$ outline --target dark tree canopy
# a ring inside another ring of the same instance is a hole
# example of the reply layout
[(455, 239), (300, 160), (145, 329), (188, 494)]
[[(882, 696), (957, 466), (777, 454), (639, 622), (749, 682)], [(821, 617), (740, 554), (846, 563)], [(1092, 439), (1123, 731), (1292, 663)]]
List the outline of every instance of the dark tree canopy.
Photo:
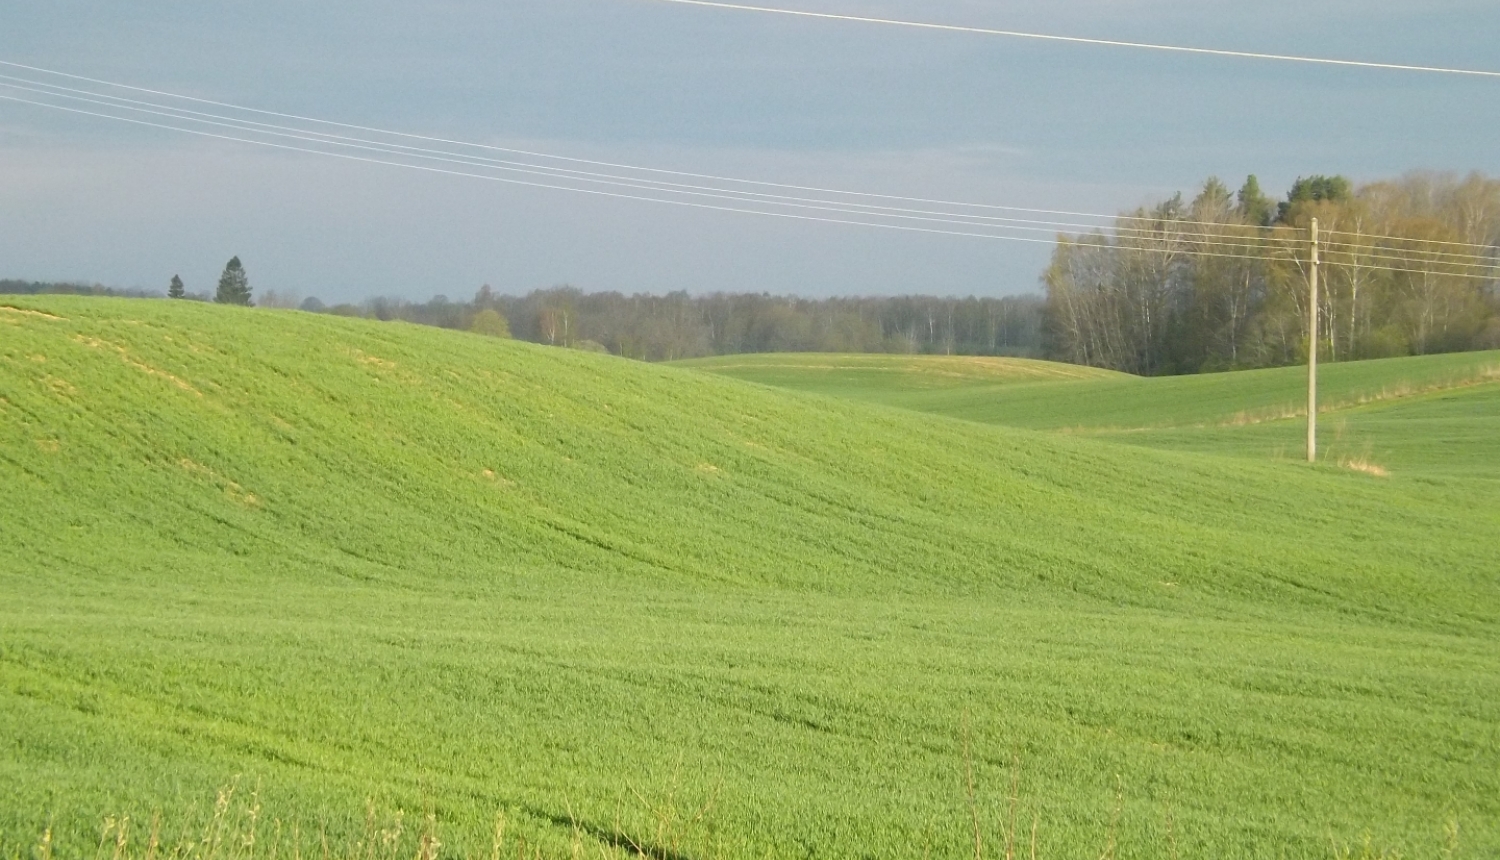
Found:
[(227, 264), (220, 278), (215, 296), (215, 301), (224, 304), (251, 305), (251, 288), (246, 274), (239, 258), (235, 255)]
[(171, 279), (168, 291), (168, 297), (176, 299), (185, 297), (185, 287), (179, 275), (174, 274)]
[(1351, 200), (1354, 195), (1352, 183), (1346, 177), (1315, 175), (1307, 178), (1299, 177), (1287, 195), (1287, 199), (1278, 205), (1278, 221), (1287, 222), (1292, 214), (1300, 204), (1320, 202), (1342, 203)]
[(1271, 221), (1275, 206), (1272, 200), (1263, 194), (1256, 175), (1251, 174), (1237, 194), (1238, 214), (1245, 223), (1255, 226), (1267, 226)]

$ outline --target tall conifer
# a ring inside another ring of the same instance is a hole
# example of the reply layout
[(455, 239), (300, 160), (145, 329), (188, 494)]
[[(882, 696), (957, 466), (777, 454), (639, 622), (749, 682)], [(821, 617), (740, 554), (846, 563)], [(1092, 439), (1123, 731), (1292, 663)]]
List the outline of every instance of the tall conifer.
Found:
[(219, 303), (245, 305), (251, 305), (251, 288), (246, 274), (239, 259), (236, 255), (228, 262), (219, 281), (215, 297), (215, 301)]

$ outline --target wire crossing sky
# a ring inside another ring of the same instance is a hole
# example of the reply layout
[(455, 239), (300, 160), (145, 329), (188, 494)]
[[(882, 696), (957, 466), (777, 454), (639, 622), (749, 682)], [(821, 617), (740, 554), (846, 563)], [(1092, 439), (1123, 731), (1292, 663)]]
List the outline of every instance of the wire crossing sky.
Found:
[[(414, 146), (197, 110), (0, 73), (0, 87), (74, 103), (74, 107), (52, 101), (0, 94), (7, 101), (228, 141), (453, 176), (643, 202), (852, 226), (1032, 243), (1050, 243), (1052, 239), (1014, 233), (1086, 233), (1103, 229), (1125, 240), (1161, 241), (1163, 252), (1177, 252), (1188, 246), (1199, 256), (1252, 257), (1275, 250), (1254, 233), (1226, 232), (1225, 224), (1176, 219), (1165, 222), (1153, 215), (1104, 215), (919, 198), (903, 198), (866, 192), (800, 188), (836, 197), (813, 197), (749, 190), (745, 186), (787, 187), (745, 178), (713, 176), (508, 149), (241, 106), (0, 60), (2, 66), (174, 100), (213, 105), (227, 110), (460, 147), (528, 155), (541, 162), (476, 156), (459, 150)], [(1495, 268), (1493, 249), (1474, 245), (1469, 252), (1427, 249), (1433, 259), (1489, 270)], [(1047, 213), (1093, 219), (1096, 223), (975, 214), (974, 209)], [(77, 107), (78, 103), (239, 132), (247, 137)], [(699, 184), (640, 177), (638, 173), (692, 176), (720, 184)], [(555, 166), (547, 161), (579, 162), (615, 168), (612, 173)], [(1389, 267), (1420, 263), (1386, 253), (1372, 255)], [(923, 202), (940, 208), (914, 208), (865, 201), (875, 199)], [(1338, 230), (1327, 230), (1325, 243), (1329, 252), (1339, 251)], [(289, 140), (318, 145), (312, 148), (279, 142)], [(449, 165), (466, 166), (483, 172), (458, 171)], [(935, 224), (958, 225), (967, 230), (929, 226)], [(1394, 238), (1360, 235), (1360, 241)], [(822, 213), (838, 213), (852, 217), (834, 218)], [(704, 199), (734, 203), (703, 203)]]
[[(952, 218), (886, 215), (882, 212), (843, 208), (831, 202), (821, 205), (805, 202), (790, 204), (794, 210), (844, 212), (861, 218), (835, 218), (821, 215), (706, 203), (518, 179), (259, 140), (119, 116), (0, 94), (1, 100), (234, 142), (389, 167), (413, 169), (442, 175), (602, 196), (631, 201), (839, 225), (947, 236), (1052, 245), (1052, 240), (994, 232), (994, 228), (1053, 232), (1048, 228), (976, 223), (966, 231), (873, 220), (878, 217), (956, 224), (966, 223)], [(1117, 224), (1106, 231), (1136, 249), (1168, 254), (1231, 259), (1260, 259), (1277, 256), (1300, 257), (1303, 250), (1300, 236), (1264, 240), (1252, 235), (1186, 229), (1203, 222), (1167, 221), (1147, 229)], [(1365, 250), (1365, 268), (1416, 272), (1444, 266), (1452, 277), (1491, 281), (1500, 265), (1493, 260), (1493, 254), (1460, 254), (1426, 251), (1438, 259), (1422, 260)], [(403, 156), (405, 152), (376, 145), (357, 145), (358, 149)], [(276, 136), (324, 144), (327, 138), (282, 134)], [(1329, 254), (1353, 247), (1346, 243), (1326, 242), (1324, 247)], [(696, 196), (735, 200), (727, 194), (692, 192)], [(608, 183), (649, 191), (660, 189), (623, 182)], [(453, 158), (437, 158), (443, 162), (485, 165)], [(1102, 229), (1091, 225), (1066, 225), (1082, 230)], [(255, 133), (258, 129), (243, 127), (246, 132)], [(1126, 225), (1133, 219), (1122, 217)]]
[(1098, 46), (1170, 52), (1233, 58), (1351, 67), (1368, 69), (1431, 73), (1500, 78), (1500, 71), (1495, 71), (1400, 64), (1218, 49), (1069, 36), (883, 18), (827, 13), (753, 5), (718, 2), (714, 0), (653, 0), (657, 2), (750, 12), (961, 33)]
[[(195, 290), (213, 282), (230, 255), (240, 255), (260, 286), (333, 300), (471, 294), (481, 283), (509, 293), (566, 283), (588, 290), (858, 294), (1004, 295), (1035, 290), (1058, 234), (1108, 233), (1152, 242), (1156, 225), (1118, 216), (1181, 194), (1189, 201), (1211, 174), (1233, 190), (1252, 172), (1276, 199), (1300, 176), (1343, 174), (1360, 184), (1417, 169), (1500, 174), (1493, 74), (1441, 74), (1303, 62), (1229, 62), (1154, 46), (1275, 47), (1289, 58), (1397, 58), (1416, 69), (1479, 71), (1491, 65), (1500, 7), (1469, 0), (1392, 0), (1356, 14), (1298, 0), (1265, 0), (1255, 6), (1152, 0), (1150, 17), (1109, 0), (918, 3), (910, 0), (861, 0), (776, 0), (691, 9), (685, 3), (582, 0), (454, 0), (437, 10), (413, 0), (387, 0), (375, 16), (344, 2), (191, 6), (148, 0), (119, 8), (75, 0), (9, 9), (0, 38), (0, 276), (161, 289), (176, 272)], [(1231, 254), (1255, 250), (1256, 241), (1178, 221), (1170, 237)], [(1443, 246), (1423, 255), (1458, 266), (1491, 266), (1486, 249)], [(1409, 252), (1386, 247), (1371, 261), (1405, 266)], [(973, 31), (978, 38), (911, 38), (920, 31)], [(790, 14), (851, 20), (794, 27)], [(1109, 40), (1029, 37), (1055, 33), (1104, 34)], [(1373, 237), (1328, 235), (1356, 251)]]

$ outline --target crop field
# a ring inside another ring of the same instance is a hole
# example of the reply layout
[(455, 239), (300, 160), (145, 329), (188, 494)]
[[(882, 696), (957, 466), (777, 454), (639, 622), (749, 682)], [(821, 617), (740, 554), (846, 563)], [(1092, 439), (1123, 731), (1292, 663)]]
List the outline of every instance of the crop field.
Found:
[[(678, 363), (683, 366), (776, 387), (823, 394), (1004, 426), (1065, 431), (1070, 434), (1164, 448), (1285, 460), (1305, 457), (1306, 368), (1295, 367), (1190, 376), (1142, 378), (1100, 370), (1019, 359), (928, 356), (792, 356), (771, 354), (702, 359)], [(1500, 449), (1492, 429), (1500, 418), (1500, 350), (1320, 365), (1320, 451), (1326, 461), (1373, 461), (1391, 456), (1399, 466), (1500, 478)], [(1073, 372), (1070, 377), (1046, 378), (1032, 369), (1038, 365)]]
[[(0, 857), (380, 858), (491, 857), (1007, 857), (1081, 858), (1342, 856), (1487, 857), (1500, 852), (1500, 510), (1493, 353), (1332, 366), (1327, 373), (1330, 443), (1349, 447), (1316, 466), (1296, 462), (1296, 374), (1273, 371), (1160, 382), (1042, 364), (877, 368), (839, 389), (837, 363), (803, 393), (702, 372), (414, 326), (185, 302), (6, 297), (0, 305)], [(799, 366), (784, 355), (767, 373), (792, 385)], [(1345, 462), (1363, 451), (1386, 475)]]
[[(1023, 359), (949, 356), (759, 354), (688, 360), (675, 365), (776, 387), (825, 394), (982, 422), (1017, 427), (1113, 433), (1172, 427), (1237, 426), (1306, 418), (1306, 367), (1291, 367), (1145, 379), (1111, 371)], [(1500, 382), (1500, 351), (1319, 364), (1320, 413), (1407, 399), (1420, 394), (1471, 388)]]
[(762, 353), (684, 360), (674, 364), (779, 387), (895, 404), (906, 398), (917, 404), (923, 396), (953, 399), (977, 390), (988, 391), (1001, 386), (1087, 381), (1134, 380), (1127, 374), (1094, 368), (1021, 358), (967, 357), (923, 355), (790, 353)]

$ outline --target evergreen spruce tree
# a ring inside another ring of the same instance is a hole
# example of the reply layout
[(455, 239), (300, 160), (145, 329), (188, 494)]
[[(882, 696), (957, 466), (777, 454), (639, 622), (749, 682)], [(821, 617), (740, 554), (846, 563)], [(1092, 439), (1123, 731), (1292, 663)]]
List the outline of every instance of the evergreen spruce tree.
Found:
[(1288, 194), (1286, 200), (1278, 204), (1277, 222), (1289, 223), (1292, 213), (1302, 204), (1325, 201), (1334, 202), (1344, 202), (1353, 198), (1353, 187), (1350, 180), (1342, 176), (1315, 175), (1307, 178), (1299, 177)]
[(174, 274), (169, 285), (168, 298), (178, 299), (183, 298), (185, 294), (185, 288), (180, 276)]
[(1237, 194), (1238, 212), (1246, 223), (1255, 226), (1268, 226), (1272, 219), (1274, 204), (1261, 190), (1256, 176), (1251, 174)]
[(215, 297), (215, 301), (219, 303), (245, 305), (251, 305), (251, 288), (246, 274), (239, 259), (236, 255), (228, 262), (219, 281)]

